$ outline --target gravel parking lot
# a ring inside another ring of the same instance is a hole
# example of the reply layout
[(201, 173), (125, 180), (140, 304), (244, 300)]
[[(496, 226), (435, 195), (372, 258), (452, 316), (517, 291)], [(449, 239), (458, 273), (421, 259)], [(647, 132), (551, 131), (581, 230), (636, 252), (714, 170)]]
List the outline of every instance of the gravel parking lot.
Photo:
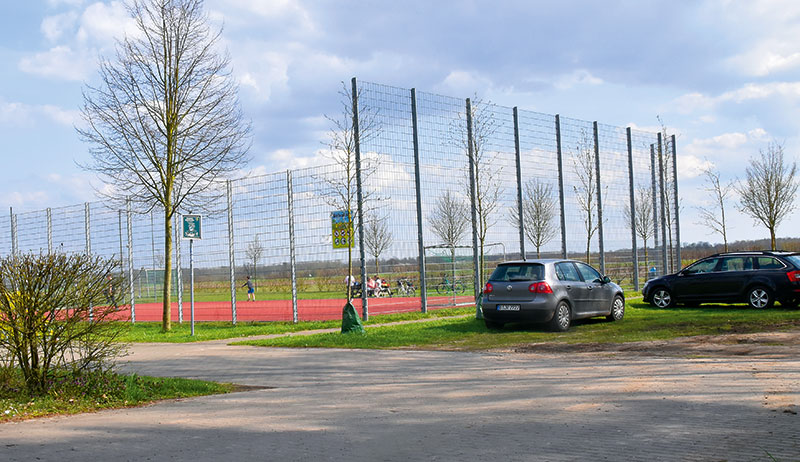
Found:
[(735, 350), (748, 342), (698, 340), (693, 343), (710, 345), (704, 350), (663, 345), (631, 350), (588, 348), (560, 351), (534, 346), (518, 350), (477, 353), (434, 351), (395, 351), (271, 349), (227, 345), (223, 342), (135, 345), (121, 367), (126, 371), (159, 376), (179, 376), (237, 383), (251, 387), (239, 393), (157, 403), (147, 407), (0, 424), (0, 461), (53, 460), (191, 460), (196, 462), (225, 460), (332, 461), (599, 460), (800, 461), (800, 365), (796, 345), (767, 340), (749, 343), (765, 349)]

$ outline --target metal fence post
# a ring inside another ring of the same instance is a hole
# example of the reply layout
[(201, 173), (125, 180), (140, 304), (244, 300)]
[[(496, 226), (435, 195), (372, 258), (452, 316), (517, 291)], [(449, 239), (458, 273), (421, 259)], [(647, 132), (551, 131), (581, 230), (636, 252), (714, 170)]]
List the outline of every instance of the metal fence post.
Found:
[(176, 281), (175, 286), (177, 298), (178, 318), (179, 324), (183, 324), (183, 301), (182, 297), (183, 293), (182, 265), (181, 256), (182, 224), (179, 219), (179, 214), (175, 213), (173, 216), (173, 227), (175, 231), (175, 260), (176, 264), (175, 269), (175, 275)]
[[(84, 208), (85, 210), (85, 245), (86, 253), (87, 257), (91, 258), (91, 234), (90, 227), (91, 229), (90, 216), (90, 205), (87, 201)], [(89, 318), (91, 322), (93, 319), (93, 306), (91, 300), (89, 303)]]
[(562, 258), (567, 258), (566, 224), (565, 205), (565, 200), (562, 150), (560, 123), (560, 116), (556, 113), (555, 118), (556, 144), (557, 153), (558, 173), (559, 196), (560, 212), (561, 243), (562, 251)]
[(599, 149), (598, 122), (594, 120), (593, 125), (594, 153), (595, 157), (596, 173), (597, 196), (598, 208), (598, 235), (600, 266), (600, 270), (602, 274), (605, 274), (605, 262), (604, 243), (602, 197), (602, 188)]
[(291, 170), (287, 170), (287, 189), (288, 221), (289, 242), (290, 256), (291, 289), (292, 295), (292, 303), (293, 323), (298, 323), (298, 303), (297, 288), (296, 265), (295, 251), (294, 228), (293, 192), (293, 183)]
[(236, 325), (237, 321), (236, 293), (235, 270), (234, 241), (233, 218), (233, 210), (232, 187), (231, 179), (226, 181), (227, 193), (227, 206), (229, 256), (230, 281), (231, 299), (232, 321), (233, 325)]
[(46, 210), (47, 232), (48, 254), (52, 253), (53, 248), (52, 241), (52, 213), (51, 208), (48, 207)]
[(421, 187), (420, 164), (418, 133), (417, 108), (416, 103), (416, 91), (412, 87), (411, 92), (412, 134), (414, 155), (416, 210), (418, 246), (418, 251), (420, 282), (421, 312), (427, 313), (427, 290), (425, 256), (424, 250)]
[(124, 262), (123, 237), (122, 214), (122, 210), (118, 210), (118, 227), (119, 249), (119, 259), (120, 277), (124, 277)]
[(631, 127), (626, 127), (626, 135), (628, 159), (629, 187), (629, 198), (631, 237), (633, 266), (634, 270), (633, 275), (634, 290), (639, 291), (639, 267), (637, 241), (636, 226), (636, 210), (635, 195), (634, 172), (631, 132)]
[(651, 187), (652, 203), (653, 217), (654, 245), (653, 243), (654, 252), (658, 250), (659, 246), (658, 211), (657, 191), (658, 192), (656, 181), (655, 150), (655, 144), (650, 144), (651, 160)]
[(674, 191), (674, 203), (675, 225), (676, 246), (677, 264), (677, 269), (682, 268), (681, 247), (680, 230), (679, 209), (678, 186), (677, 166), (676, 143), (676, 138), (674, 134), (671, 136), (673, 167)]
[(13, 212), (13, 207), (10, 207), (10, 227), (12, 251), (12, 255), (17, 255), (18, 251), (17, 234), (17, 229), (16, 216)]
[(662, 262), (664, 274), (668, 274), (668, 253), (666, 227), (666, 206), (665, 202), (666, 196), (665, 194), (664, 173), (662, 141), (662, 136), (659, 131), (657, 138), (658, 142), (659, 191), (660, 207), (661, 213), (662, 251)]
[(131, 206), (130, 199), (126, 199), (127, 238), (128, 267), (129, 281), (129, 286), (131, 310), (131, 322), (135, 323), (136, 320), (135, 315), (135, 292), (134, 281), (133, 250)]
[(478, 237), (477, 222), (475, 172), (476, 167), (474, 157), (472, 123), (472, 113), (471, 100), (467, 97), (466, 105), (467, 140), (468, 148), (469, 169), (471, 221), (472, 227), (473, 255), (473, 265), (474, 271), (473, 284), (476, 307), (476, 319), (483, 319), (480, 301), (480, 293), (482, 288), (481, 273), (481, 263), (480, 256), (478, 252)]
[(523, 204), (522, 179), (521, 168), (520, 138), (519, 133), (518, 108), (515, 105), (512, 110), (513, 114), (513, 122), (515, 149), (516, 171), (517, 192), (518, 224), (519, 232), (520, 252), (522, 260), (526, 260), (525, 241), (524, 225)]
[[(362, 287), (366, 288), (366, 264), (363, 225), (363, 198), (361, 168), (360, 137), (359, 128), (358, 105), (358, 95), (357, 82), (354, 76), (351, 81), (352, 87), (353, 130), (356, 166), (357, 208), (359, 244), (359, 251), (361, 262), (361, 275)], [(368, 306), (367, 291), (362, 289), (362, 318), (365, 322), (369, 317)], [(346, 212), (350, 214), (351, 210)]]

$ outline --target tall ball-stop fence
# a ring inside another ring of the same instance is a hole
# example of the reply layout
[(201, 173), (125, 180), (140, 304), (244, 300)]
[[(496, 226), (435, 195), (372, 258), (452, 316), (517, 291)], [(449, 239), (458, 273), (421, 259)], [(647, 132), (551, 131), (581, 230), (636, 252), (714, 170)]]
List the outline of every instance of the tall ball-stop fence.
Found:
[[(354, 153), (360, 167), (352, 196), (352, 268), (348, 268), (348, 246), (336, 245), (331, 213), (341, 211), (330, 197), (347, 173), (347, 165), (337, 163), (233, 180), (218, 185), (220, 199), (209, 208), (218, 211), (204, 217), (202, 240), (194, 243), (195, 296), (198, 320), (261, 321), (290, 321), (339, 318), (346, 295), (346, 278), (363, 281), (376, 275), (388, 282), (389, 290), (372, 299), (366, 291), (353, 301), (365, 317), (376, 314), (471, 304), (497, 262), (508, 259), (573, 258), (588, 261), (630, 291), (637, 291), (647, 278), (674, 271), (680, 267), (680, 237), (675, 136), (671, 136), (511, 108), (472, 99), (462, 99), (352, 80), (353, 112), (372, 115), (374, 132), (360, 143)], [(164, 278), (164, 213), (139, 211), (129, 203), (122, 207), (103, 201), (0, 216), (0, 250), (3, 254), (27, 252), (82, 252), (116, 258), (127, 283), (133, 321), (160, 320)], [(181, 323), (188, 314), (188, 243), (180, 239), (177, 215), (174, 223), (172, 287), (173, 319)], [(550, 205), (545, 232), (533, 231), (526, 207), (538, 202)], [(247, 301), (244, 280), (248, 274), (256, 284), (256, 302)], [(438, 225), (442, 219), (458, 226), (449, 236)]]

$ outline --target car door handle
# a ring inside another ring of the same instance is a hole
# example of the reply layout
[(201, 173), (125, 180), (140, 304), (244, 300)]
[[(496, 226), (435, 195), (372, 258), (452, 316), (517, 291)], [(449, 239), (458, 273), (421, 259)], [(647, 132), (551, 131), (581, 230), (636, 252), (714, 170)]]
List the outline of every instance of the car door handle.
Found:
[(587, 286), (588, 290), (591, 290), (595, 287), (593, 286), (589, 285)]
[(571, 290), (571, 286), (570, 285), (566, 285), (566, 289), (569, 290)]

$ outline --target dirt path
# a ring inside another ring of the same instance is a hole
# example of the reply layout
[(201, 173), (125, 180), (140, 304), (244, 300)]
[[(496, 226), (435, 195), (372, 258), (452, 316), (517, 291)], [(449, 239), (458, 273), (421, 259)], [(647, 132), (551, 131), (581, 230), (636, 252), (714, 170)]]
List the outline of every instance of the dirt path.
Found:
[(739, 334), (705, 335), (679, 338), (668, 340), (631, 342), (623, 343), (578, 343), (574, 344), (558, 343), (537, 343), (519, 346), (506, 350), (521, 353), (548, 353), (569, 352), (615, 354), (630, 354), (644, 356), (682, 356), (691, 357), (714, 356), (733, 356), (796, 357), (800, 349), (800, 327), (788, 331)]

